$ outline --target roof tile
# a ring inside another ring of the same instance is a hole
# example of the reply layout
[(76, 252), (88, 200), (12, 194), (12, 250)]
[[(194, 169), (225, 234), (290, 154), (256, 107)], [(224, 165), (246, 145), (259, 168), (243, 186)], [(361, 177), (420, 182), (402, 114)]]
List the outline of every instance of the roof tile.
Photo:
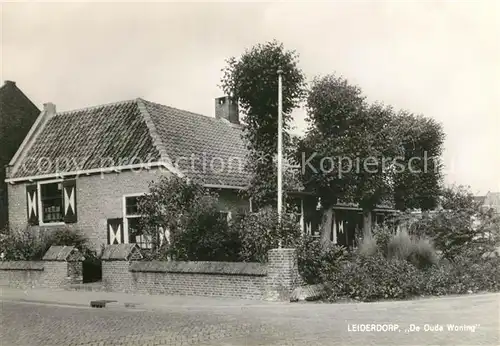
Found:
[(115, 167), (135, 163), (170, 160), (189, 178), (203, 184), (221, 185), (243, 187), (247, 184), (248, 175), (244, 171), (246, 149), (241, 134), (241, 127), (221, 120), (143, 100), (138, 99), (61, 113), (50, 119), (36, 139), (19, 168), (12, 177), (15, 178), (81, 170)]

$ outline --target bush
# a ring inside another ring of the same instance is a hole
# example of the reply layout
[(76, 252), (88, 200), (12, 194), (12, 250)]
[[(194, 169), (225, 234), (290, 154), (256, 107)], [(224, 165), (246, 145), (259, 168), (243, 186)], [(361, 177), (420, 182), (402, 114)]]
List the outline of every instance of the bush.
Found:
[[(222, 216), (218, 208), (218, 195), (202, 186), (177, 177), (163, 177), (158, 181), (151, 184), (149, 188), (149, 193), (139, 199), (138, 209), (140, 214), (145, 216), (140, 220), (140, 226), (144, 233), (152, 237), (153, 249), (147, 252), (147, 258), (162, 260), (169, 258), (177, 260), (206, 261), (238, 261), (240, 249), (238, 234), (228, 226), (227, 221)], [(170, 229), (170, 243), (160, 245), (160, 229)]]
[(409, 259), (412, 264), (419, 268), (427, 268), (433, 266), (437, 264), (439, 260), (435, 249), (432, 243), (429, 239), (423, 238), (418, 238), (413, 244), (413, 251)]
[(233, 228), (228, 225), (227, 221), (219, 212), (217, 200), (209, 196), (205, 196), (195, 203), (188, 212), (185, 212), (182, 218), (181, 227), (171, 234), (171, 243), (168, 248), (167, 252), (173, 259), (191, 261), (239, 261), (239, 256), (240, 244), (239, 235)]
[(500, 291), (500, 258), (497, 257), (484, 259), (476, 262), (471, 262), (470, 258), (466, 256), (458, 256), (453, 262), (447, 261), (437, 266), (432, 267), (427, 270), (424, 275), (425, 279), (423, 283), (422, 294), (429, 295), (461, 294), (488, 291)]
[(388, 227), (380, 227), (379, 225), (373, 237), (367, 237), (363, 238), (359, 247), (357, 253), (362, 256), (368, 257), (381, 255), (388, 259), (404, 260), (410, 262), (418, 268), (425, 268), (434, 265), (438, 262), (438, 257), (431, 241), (424, 237), (410, 236), (407, 231), (400, 231), (393, 235)]
[(466, 189), (462, 187), (443, 190), (442, 203), (444, 209), (432, 212), (425, 212), (420, 215), (404, 214), (399, 214), (391, 220), (393, 225), (404, 225), (408, 230), (410, 234), (427, 237), (431, 239), (435, 248), (450, 260), (474, 248), (484, 254), (491, 252), (500, 245), (500, 217), (490, 210), (480, 209), (472, 194)]
[(394, 235), (393, 229), (389, 225), (385, 224), (379, 225), (381, 224), (377, 224), (374, 228), (373, 232), (375, 240), (376, 240), (377, 247), (382, 254), (387, 254), (388, 250), (388, 245), (391, 239)]
[(349, 258), (349, 252), (343, 247), (332, 245), (325, 248), (322, 246), (320, 241), (309, 235), (304, 235), (297, 244), (298, 266), (299, 272), (303, 281), (307, 284), (317, 284), (323, 282), (325, 274), (337, 271), (340, 265)]
[(11, 261), (28, 260), (41, 260), (50, 246), (50, 244), (45, 237), (40, 236), (39, 232), (33, 232), (31, 229), (27, 228), (22, 230), (11, 230), (1, 236), (0, 241), (0, 251), (3, 255), (3, 259)]
[(237, 220), (233, 225), (236, 234), (237, 232), (241, 240), (241, 249), (240, 253), (242, 260), (247, 261), (267, 262), (267, 252), (272, 249), (278, 247), (280, 243), (283, 248), (296, 246), (301, 236), (300, 228), (291, 215), (283, 214), (281, 224), (278, 226), (278, 214), (276, 210), (271, 208), (262, 208), (259, 212), (244, 215)]
[(4, 260), (41, 260), (51, 245), (68, 246), (75, 246), (87, 259), (96, 258), (96, 253), (92, 248), (86, 236), (80, 231), (67, 228), (61, 228), (47, 232), (31, 229), (33, 228), (26, 228), (22, 230), (11, 230), (8, 234), (4, 235), (0, 241), (0, 252), (4, 253)]
[(326, 288), (329, 294), (329, 300), (334, 301), (340, 298), (345, 297), (363, 301), (372, 301), (380, 299), (404, 299), (418, 294), (421, 280), (421, 274), (419, 270), (406, 261), (397, 259), (389, 260), (380, 255), (373, 256), (357, 256), (353, 261), (344, 263), (339, 270), (329, 277), (326, 282)]
[(379, 249), (378, 244), (376, 238), (368, 236), (362, 238), (360, 244), (358, 248), (358, 253), (362, 256), (368, 257), (375, 256), (379, 253)]

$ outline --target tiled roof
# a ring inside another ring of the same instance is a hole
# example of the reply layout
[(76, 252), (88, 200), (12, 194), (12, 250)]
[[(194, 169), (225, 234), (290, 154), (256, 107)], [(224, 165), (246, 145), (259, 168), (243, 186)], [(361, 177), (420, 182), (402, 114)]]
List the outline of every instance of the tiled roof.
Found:
[[(225, 121), (139, 99), (60, 113), (50, 119), (29, 150), (23, 162), (11, 178), (49, 174), (64, 171), (95, 169), (145, 162), (152, 162), (166, 160), (178, 165), (179, 169), (188, 177), (200, 183), (242, 187), (247, 185), (247, 175), (243, 170), (246, 149), (241, 136), (241, 128)], [(42, 160), (54, 162), (59, 161), (59, 166), (45, 167), (36, 163)], [(74, 162), (78, 163), (78, 169), (74, 169)], [(77, 160), (67, 162), (67, 158)], [(65, 164), (71, 162), (70, 168)]]
[(154, 146), (146, 124), (140, 113), (137, 102), (135, 100), (59, 113), (50, 119), (36, 139), (19, 168), (14, 174), (14, 178), (80, 170), (103, 168), (125, 165), (134, 157), (146, 163), (150, 158), (157, 161), (160, 157), (158, 151)]
[(155, 126), (161, 141), (165, 148), (171, 161), (179, 167), (189, 178), (205, 184), (237, 186), (246, 186), (248, 175), (243, 170), (245, 161), (246, 149), (241, 136), (241, 128), (225, 121), (165, 106), (147, 101), (143, 101), (150, 116)]

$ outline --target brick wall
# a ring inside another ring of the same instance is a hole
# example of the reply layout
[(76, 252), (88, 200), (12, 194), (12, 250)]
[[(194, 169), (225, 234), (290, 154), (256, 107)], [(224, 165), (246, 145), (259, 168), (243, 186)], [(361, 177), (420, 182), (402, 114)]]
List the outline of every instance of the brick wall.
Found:
[(130, 276), (129, 269), (129, 261), (123, 260), (102, 260), (102, 283), (105, 290), (119, 292), (132, 292), (134, 291), (131, 286)]
[(297, 258), (294, 249), (274, 249), (269, 252), (269, 260), (268, 264), (252, 263), (193, 262), (139, 262), (123, 260), (103, 260), (102, 269), (104, 288), (109, 291), (130, 292), (148, 294), (157, 294), (180, 295), (230, 297), (249, 299), (274, 300), (288, 300), (291, 292), (296, 287), (298, 280)]
[[(78, 222), (66, 226), (83, 231), (89, 238), (96, 250), (100, 251), (102, 244), (107, 245), (107, 219), (123, 217), (123, 196), (127, 194), (143, 193), (147, 192), (150, 182), (158, 179), (162, 175), (171, 174), (164, 169), (153, 169), (148, 171), (143, 170), (139, 172), (125, 171), (118, 173), (110, 173), (82, 176), (77, 179), (77, 206)], [(24, 229), (27, 225), (27, 217), (26, 184), (22, 183), (9, 184), (9, 218), (10, 226), (15, 229)], [(238, 197), (236, 191), (225, 190), (221, 192), (220, 206), (222, 210), (228, 210), (232, 208), (248, 208), (248, 202)], [(34, 232), (47, 232), (62, 226), (31, 226)]]
[(298, 261), (295, 249), (273, 249), (268, 252), (268, 261), (267, 265), (268, 269), (268, 273), (266, 285), (266, 294), (265, 298), (268, 300), (288, 300), (291, 292), (299, 285), (299, 280), (300, 276), (298, 270)]
[[(50, 261), (13, 261), (11, 262), (0, 262), (0, 285), (21, 288), (33, 288), (37, 287), (46, 288), (62, 288), (71, 283), (75, 283), (79, 280), (75, 273), (78, 273), (78, 267), (81, 273), (82, 262)], [(81, 284), (81, 275), (79, 281)]]
[(44, 283), (44, 266), (42, 261), (19, 261), (17, 262), (0, 262), (0, 285), (20, 288), (43, 287)]

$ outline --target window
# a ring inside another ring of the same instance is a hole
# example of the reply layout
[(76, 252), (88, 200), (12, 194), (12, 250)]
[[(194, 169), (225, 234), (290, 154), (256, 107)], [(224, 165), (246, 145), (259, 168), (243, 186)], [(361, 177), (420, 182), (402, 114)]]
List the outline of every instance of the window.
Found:
[(53, 182), (51, 183), (40, 183), (40, 197), (42, 217), (42, 223), (59, 223), (64, 221), (63, 210), (63, 195), (62, 182)]
[(138, 244), (142, 248), (149, 249), (152, 247), (151, 238), (150, 236), (143, 234), (143, 233), (139, 226), (139, 221), (141, 216), (138, 211), (138, 204), (140, 195), (135, 195), (131, 196), (124, 196), (125, 202), (124, 208), (125, 213), (124, 222), (125, 228), (128, 235), (128, 242)]

